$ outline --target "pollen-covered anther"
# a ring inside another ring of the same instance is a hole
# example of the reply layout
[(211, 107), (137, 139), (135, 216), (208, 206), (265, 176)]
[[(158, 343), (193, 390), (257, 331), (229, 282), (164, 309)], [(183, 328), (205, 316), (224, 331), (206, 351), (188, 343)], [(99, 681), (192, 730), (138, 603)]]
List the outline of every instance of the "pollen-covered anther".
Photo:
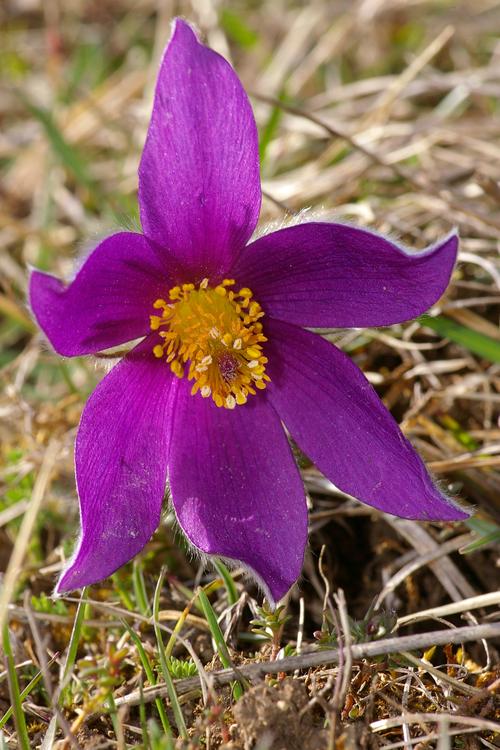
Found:
[(164, 358), (178, 378), (186, 377), (193, 382), (191, 393), (207, 398), (211, 397), (217, 406), (232, 409), (245, 403), (248, 397), (265, 388), (270, 379), (264, 369), (268, 359), (263, 355), (262, 344), (266, 341), (260, 320), (264, 315), (259, 303), (254, 300), (251, 290), (245, 287), (235, 292), (235, 280), (227, 279), (212, 287), (207, 277), (196, 286), (190, 283), (176, 286), (169, 290), (168, 301), (160, 298), (153, 303), (153, 309), (161, 311), (161, 315), (150, 315), (151, 330), (157, 331), (161, 341), (152, 348), (155, 357)]

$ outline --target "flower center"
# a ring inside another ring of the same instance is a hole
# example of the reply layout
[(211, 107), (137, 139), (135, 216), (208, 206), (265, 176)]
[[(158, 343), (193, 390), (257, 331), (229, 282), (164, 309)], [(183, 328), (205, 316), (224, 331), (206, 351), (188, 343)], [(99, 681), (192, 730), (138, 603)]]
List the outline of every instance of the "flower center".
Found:
[(271, 378), (264, 372), (267, 360), (262, 351), (262, 343), (267, 340), (262, 331), (261, 318), (265, 315), (249, 288), (242, 288), (237, 292), (230, 288), (235, 286), (235, 280), (226, 279), (214, 287), (209, 287), (209, 281), (206, 277), (197, 287), (193, 284), (185, 284), (169, 289), (169, 302), (157, 298), (152, 307), (161, 311), (161, 315), (151, 315), (151, 329), (158, 332), (163, 342), (156, 345), (152, 351), (157, 358), (165, 357), (175, 375), (180, 378), (187, 374), (188, 379), (194, 381), (191, 394), (199, 392), (206, 398), (211, 397), (217, 406), (231, 409), (246, 402), (249, 394), (255, 395), (257, 389), (263, 390)]

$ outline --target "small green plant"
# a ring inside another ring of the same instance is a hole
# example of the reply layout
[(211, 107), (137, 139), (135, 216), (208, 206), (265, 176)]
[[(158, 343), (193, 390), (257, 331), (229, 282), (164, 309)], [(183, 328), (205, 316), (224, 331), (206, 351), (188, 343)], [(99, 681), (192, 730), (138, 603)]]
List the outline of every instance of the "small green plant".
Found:
[(285, 614), (286, 606), (282, 605), (278, 607), (273, 611), (265, 603), (264, 606), (257, 609), (259, 617), (250, 621), (253, 626), (252, 632), (272, 642), (272, 646), (271, 659), (276, 659), (280, 650), (281, 639), (284, 627), (290, 616)]
[(194, 662), (190, 659), (184, 660), (171, 657), (168, 663), (168, 666), (170, 673), (174, 679), (181, 679), (194, 676), (199, 672)]
[[(387, 610), (383, 609), (379, 612), (374, 612), (373, 603), (364, 618), (358, 621), (348, 616), (350, 633), (353, 643), (363, 643), (380, 639), (384, 637), (393, 630), (397, 620), (396, 613), (392, 610)], [(321, 630), (315, 632), (314, 636), (319, 642), (320, 648), (337, 648), (339, 641), (338, 636), (330, 613), (327, 610)]]
[[(5, 486), (0, 499), (0, 512), (23, 501), (28, 501), (32, 493), (34, 481), (34, 475), (32, 471), (22, 475), (18, 472), (16, 466), (23, 458), (23, 453), (19, 450), (11, 450), (6, 457), (6, 465)], [(21, 516), (9, 522), (14, 530), (17, 530), (21, 522)]]
[(129, 653), (127, 648), (117, 649), (114, 643), (110, 642), (106, 646), (106, 654), (98, 658), (86, 657), (76, 662), (77, 668), (76, 672), (77, 680), (71, 681), (65, 694), (65, 707), (70, 708), (76, 704), (80, 704), (79, 714), (72, 726), (72, 730), (77, 732), (89, 716), (95, 712), (101, 712), (106, 707), (114, 724), (116, 720), (116, 710), (113, 697), (113, 690), (119, 685), (123, 683), (125, 660)]
[(49, 597), (43, 592), (39, 595), (32, 595), (31, 600), (31, 605), (36, 612), (47, 614), (54, 614), (64, 616), (68, 614), (68, 609), (65, 603), (60, 599), (53, 599)]
[(277, 635), (281, 633), (286, 622), (290, 619), (289, 615), (284, 614), (285, 610), (284, 604), (278, 607), (273, 611), (265, 604), (257, 609), (259, 617), (251, 620), (252, 632), (269, 640), (274, 640)]

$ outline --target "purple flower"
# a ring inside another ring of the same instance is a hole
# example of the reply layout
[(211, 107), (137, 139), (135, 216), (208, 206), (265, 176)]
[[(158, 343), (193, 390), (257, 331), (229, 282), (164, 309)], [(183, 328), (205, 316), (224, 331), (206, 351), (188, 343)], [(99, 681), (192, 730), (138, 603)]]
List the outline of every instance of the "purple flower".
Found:
[(307, 537), (307, 513), (304, 488), (283, 428), (283, 423), (306, 454), (339, 489), (376, 508), (405, 518), (455, 520), (468, 516), (435, 487), (422, 462), (361, 372), (342, 351), (305, 328), (383, 326), (414, 318), (433, 304), (445, 290), (456, 261), (457, 234), (416, 255), (375, 233), (339, 223), (311, 222), (285, 228), (248, 243), (258, 221), (261, 200), (257, 132), (249, 101), (234, 71), (222, 57), (200, 44), (188, 23), (178, 19), (160, 68), (151, 121), (139, 170), (139, 201), (143, 233), (120, 232), (100, 242), (69, 285), (35, 269), (30, 278), (30, 304), (40, 326), (59, 355), (88, 355), (138, 338), (142, 339), (99, 384), (84, 408), (74, 454), (83, 528), (77, 551), (57, 584), (59, 593), (104, 579), (140, 551), (158, 526), (167, 478), (178, 523), (196, 549), (244, 563), (272, 600), (281, 598), (300, 574)]

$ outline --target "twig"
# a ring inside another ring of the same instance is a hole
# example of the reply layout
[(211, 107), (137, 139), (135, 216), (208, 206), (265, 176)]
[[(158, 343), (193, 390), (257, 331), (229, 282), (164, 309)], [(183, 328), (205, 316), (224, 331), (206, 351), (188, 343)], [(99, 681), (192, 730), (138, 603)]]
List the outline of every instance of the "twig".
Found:
[[(428, 647), (476, 641), (483, 638), (500, 638), (500, 621), (491, 623), (446, 630), (428, 632), (409, 636), (390, 638), (368, 643), (351, 645), (352, 660), (356, 660), (405, 651), (424, 649)], [(251, 680), (261, 678), (265, 675), (280, 672), (292, 672), (297, 669), (306, 669), (329, 664), (338, 664), (341, 657), (338, 649), (321, 650), (271, 662), (254, 663), (240, 666), (237, 673), (231, 668), (210, 673), (215, 685), (224, 685), (242, 676)], [(137, 691), (116, 699), (116, 705), (137, 705), (142, 701), (151, 702), (158, 696), (166, 695), (166, 686), (156, 686), (152, 688), (146, 688), (143, 692)], [(198, 678), (188, 678), (176, 682), (176, 689), (182, 694), (199, 686)]]
[(475, 609), (491, 606), (500, 605), (500, 591), (496, 591), (491, 593), (475, 596), (435, 608), (422, 610), (419, 612), (398, 618), (397, 627), (425, 619), (450, 616), (449, 615), (456, 614)]
[(454, 538), (437, 547), (419, 556), (405, 565), (392, 576), (385, 584), (382, 590), (377, 597), (375, 604), (375, 610), (378, 610), (387, 596), (391, 593), (410, 575), (425, 565), (442, 557), (458, 549), (474, 538), (472, 534), (467, 533)]
[(474, 697), (481, 694), (484, 695), (484, 691), (478, 688), (472, 686), (448, 675), (442, 672), (431, 664), (415, 657), (410, 652), (402, 652), (402, 656), (408, 661), (420, 669), (432, 675), (440, 681), (447, 683), (453, 687), (455, 691), (461, 692)]
[(437, 722), (438, 724), (455, 723), (464, 724), (482, 730), (490, 730), (496, 732), (500, 732), (500, 723), (494, 722), (486, 719), (466, 716), (461, 716), (448, 713), (446, 714), (410, 713), (399, 716), (375, 721), (370, 724), (370, 729), (374, 732), (381, 732), (391, 728), (401, 726), (403, 722), (418, 723), (423, 721), (428, 722)]

